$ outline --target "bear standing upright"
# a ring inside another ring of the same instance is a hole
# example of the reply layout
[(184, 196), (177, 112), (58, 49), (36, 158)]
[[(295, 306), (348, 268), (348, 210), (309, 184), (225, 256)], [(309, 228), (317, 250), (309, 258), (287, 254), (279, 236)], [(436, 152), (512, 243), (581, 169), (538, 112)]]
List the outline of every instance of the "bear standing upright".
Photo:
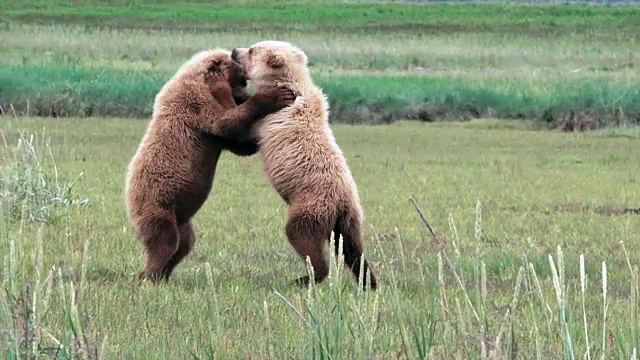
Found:
[[(291, 104), (295, 98), (293, 92), (285, 88), (264, 88), (251, 98), (248, 94), (242, 67), (232, 60), (228, 50), (216, 49), (197, 53), (179, 69), (173, 77), (164, 85), (155, 98), (152, 118), (127, 171), (125, 190), (127, 214), (146, 252), (146, 265), (137, 278), (156, 281), (169, 278), (174, 268), (193, 248), (195, 238), (191, 219), (200, 208), (210, 193), (218, 159), (222, 151), (227, 149), (239, 155), (250, 155), (258, 151), (257, 145), (247, 138), (252, 125), (257, 119)], [(236, 107), (236, 101), (243, 103)]]
[[(232, 58), (243, 65), (246, 77), (258, 92), (279, 84), (292, 89), (299, 95), (293, 105), (269, 115), (255, 123), (251, 135), (258, 140), (267, 176), (284, 201), (289, 205), (289, 215), (286, 227), (286, 234), (291, 244), (303, 258), (309, 257), (315, 274), (315, 282), (320, 282), (327, 277), (329, 269), (323, 253), (324, 245), (333, 230), (338, 250), (338, 236), (342, 234), (344, 261), (356, 277), (360, 278), (360, 266), (364, 268), (363, 285), (367, 287), (367, 272), (370, 277), (370, 288), (377, 289), (377, 281), (366, 260), (362, 259), (363, 245), (361, 235), (361, 226), (363, 215), (355, 183), (342, 152), (336, 143), (328, 122), (328, 104), (324, 94), (314, 83), (308, 71), (306, 53), (286, 42), (274, 41), (261, 41), (248, 48), (236, 48), (232, 50)], [(302, 285), (311, 281), (307, 275), (295, 280)]]

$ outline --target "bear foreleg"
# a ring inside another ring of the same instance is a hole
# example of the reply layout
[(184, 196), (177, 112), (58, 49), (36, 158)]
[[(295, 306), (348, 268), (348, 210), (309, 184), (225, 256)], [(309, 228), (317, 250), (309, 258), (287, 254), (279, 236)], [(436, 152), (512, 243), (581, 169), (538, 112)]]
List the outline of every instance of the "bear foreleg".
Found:
[[(244, 139), (250, 131), (254, 122), (267, 115), (277, 111), (293, 103), (296, 97), (292, 90), (284, 87), (276, 87), (268, 89), (261, 93), (257, 93), (242, 104), (237, 106), (230, 106), (235, 104), (230, 86), (223, 84), (215, 89), (214, 96), (219, 103), (204, 102), (201, 107), (193, 107), (194, 114), (191, 118), (191, 125), (208, 134), (232, 140)], [(220, 104), (225, 110), (220, 113)]]
[(250, 156), (256, 154), (259, 150), (259, 146), (257, 142), (253, 140), (241, 141), (236, 141), (218, 138), (219, 142), (223, 148), (238, 156)]

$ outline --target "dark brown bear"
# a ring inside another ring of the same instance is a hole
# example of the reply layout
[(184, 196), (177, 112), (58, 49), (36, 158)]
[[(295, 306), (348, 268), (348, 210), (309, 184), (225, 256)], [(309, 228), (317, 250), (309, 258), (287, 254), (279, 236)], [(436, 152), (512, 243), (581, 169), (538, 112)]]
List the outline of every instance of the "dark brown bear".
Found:
[[(138, 275), (138, 279), (164, 280), (168, 279), (176, 265), (192, 250), (195, 239), (191, 220), (209, 195), (213, 183), (217, 162), (222, 151), (226, 149), (243, 156), (251, 155), (258, 151), (258, 144), (247, 140), (252, 124), (262, 117), (290, 105), (295, 99), (295, 95), (289, 89), (273, 87), (249, 97), (242, 68), (232, 60), (228, 50), (218, 49), (198, 53), (185, 63), (156, 95), (152, 118), (128, 169), (125, 188), (127, 214), (146, 252), (146, 265)], [(242, 103), (236, 107), (236, 101)]]

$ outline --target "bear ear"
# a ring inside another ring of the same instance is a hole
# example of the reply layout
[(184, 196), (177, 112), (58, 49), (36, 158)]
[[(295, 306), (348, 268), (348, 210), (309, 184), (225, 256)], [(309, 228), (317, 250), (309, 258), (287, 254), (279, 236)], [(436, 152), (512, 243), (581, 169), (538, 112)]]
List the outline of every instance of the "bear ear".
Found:
[(308, 65), (308, 59), (305, 53), (299, 52), (300, 53), (296, 53), (296, 58), (298, 62), (306, 66)]
[(222, 59), (216, 58), (218, 59), (214, 59), (210, 64), (207, 69), (208, 72), (213, 72), (211, 73), (218, 72), (219, 72), (223, 61)]
[(274, 53), (273, 52), (268, 55), (267, 60), (267, 65), (272, 68), (280, 68), (285, 65), (284, 64), (284, 59), (280, 54)]

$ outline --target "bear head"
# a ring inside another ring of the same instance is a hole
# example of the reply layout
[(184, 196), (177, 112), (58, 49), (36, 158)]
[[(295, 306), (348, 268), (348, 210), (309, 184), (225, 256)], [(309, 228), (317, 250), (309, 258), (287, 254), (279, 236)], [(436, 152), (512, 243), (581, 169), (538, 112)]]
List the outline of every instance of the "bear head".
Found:
[(299, 77), (307, 75), (307, 71), (308, 59), (305, 53), (297, 47), (288, 42), (268, 40), (259, 42), (248, 48), (234, 48), (231, 53), (231, 58), (235, 61), (242, 65), (246, 79), (250, 80), (258, 89), (261, 82), (270, 82), (274, 80), (294, 80)]
[(189, 78), (195, 81), (205, 81), (209, 87), (213, 88), (212, 79), (218, 79), (223, 78), (230, 84), (235, 102), (239, 105), (248, 99), (250, 96), (248, 89), (243, 67), (237, 62), (232, 60), (230, 51), (223, 49), (215, 49), (202, 51), (196, 54), (177, 71), (175, 77), (183, 79)]

